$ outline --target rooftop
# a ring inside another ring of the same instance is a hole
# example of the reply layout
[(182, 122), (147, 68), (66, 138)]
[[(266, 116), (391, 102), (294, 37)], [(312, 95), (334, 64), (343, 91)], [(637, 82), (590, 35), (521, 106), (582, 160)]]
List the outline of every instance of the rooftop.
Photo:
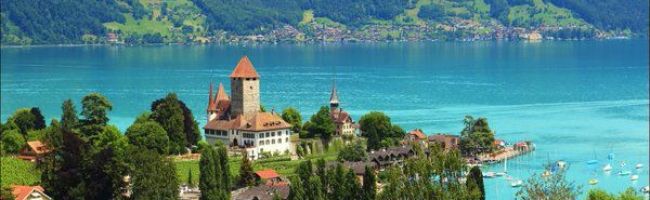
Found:
[(259, 78), (259, 76), (256, 71), (251, 62), (248, 58), (247, 56), (243, 56), (239, 61), (237, 65), (230, 76), (230, 78)]

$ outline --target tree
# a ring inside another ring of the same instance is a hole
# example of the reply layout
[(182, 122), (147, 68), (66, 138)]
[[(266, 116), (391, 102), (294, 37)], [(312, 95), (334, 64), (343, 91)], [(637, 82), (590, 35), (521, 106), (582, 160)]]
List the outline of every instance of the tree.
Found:
[(229, 193), (231, 186), (231, 179), (229, 163), (228, 158), (227, 149), (223, 144), (219, 143), (218, 142), (216, 153), (216, 157), (215, 161), (219, 161), (217, 163), (221, 169), (221, 176), (220, 174), (221, 179), (220, 182), (221, 188), (223, 188), (225, 193)]
[(308, 160), (301, 162), (296, 169), (295, 172), (304, 186), (308, 185), (309, 178), (312, 176), (313, 169), (312, 171), (312, 165), (311, 160)]
[[(524, 200), (533, 199), (576, 199), (582, 188), (581, 186), (577, 186), (574, 182), (570, 182), (565, 179), (565, 170), (560, 170), (547, 177), (543, 178), (537, 174), (533, 174), (526, 182), (516, 194), (516, 198)], [(545, 168), (550, 171), (550, 163)]]
[(327, 194), (327, 189), (329, 186), (327, 175), (326, 162), (323, 158), (316, 160), (316, 170), (315, 174), (319, 177), (320, 177), (322, 188), (322, 194)]
[(30, 111), (31, 113), (34, 117), (34, 126), (33, 128), (38, 130), (43, 129), (46, 127), (44, 117), (38, 107), (32, 107)]
[(151, 117), (157, 122), (166, 130), (168, 137), (170, 141), (170, 153), (178, 153), (182, 152), (187, 143), (186, 136), (184, 132), (184, 122), (183, 111), (175, 93), (169, 93), (164, 99), (155, 101), (152, 105), (152, 112)]
[(113, 125), (107, 125), (97, 138), (95, 143), (93, 145), (93, 150), (99, 150), (110, 147), (112, 150), (118, 152), (115, 154), (123, 154), (128, 147), (129, 142), (127, 137), (121, 133), (117, 127)]
[(66, 130), (71, 130), (77, 127), (79, 120), (76, 112), (75, 107), (71, 99), (65, 100), (62, 106), (62, 111), (63, 113), (61, 119), (62, 128)]
[(115, 199), (121, 196), (122, 192), (122, 188), (126, 186), (122, 178), (127, 174), (128, 168), (127, 164), (123, 160), (123, 158), (120, 152), (114, 150), (111, 146), (108, 146), (93, 154), (87, 163), (84, 164), (84, 182), (85, 186), (84, 199)]
[(493, 142), (494, 144), (494, 132), (490, 128), (486, 118), (480, 117), (482, 118), (475, 119), (471, 116), (466, 116), (464, 120), (465, 127), (461, 133), (461, 140), (460, 145), (462, 150), (464, 154), (469, 155), (473, 155), (477, 153), (492, 152), (494, 149)]
[[(473, 166), (475, 167), (472, 167), (467, 178), (467, 186), (470, 191), (476, 189), (481, 192), (480, 193), (480, 200), (485, 200), (485, 190), (483, 180), (482, 173), (479, 167), (477, 166)], [(470, 184), (473, 184), (473, 187), (477, 187), (475, 188), (470, 187)]]
[(29, 109), (19, 109), (12, 115), (13, 122), (18, 128), (24, 139), (27, 140), (27, 134), (29, 130), (33, 130), (34, 126), (35, 116), (31, 113)]
[(217, 199), (221, 196), (220, 192), (222, 191), (218, 188), (219, 180), (218, 181), (220, 171), (216, 171), (220, 169), (214, 164), (220, 161), (214, 160), (216, 153), (213, 148), (208, 148), (202, 152), (199, 164), (200, 170), (199, 184), (199, 188), (201, 192), (200, 200), (206, 200)]
[(306, 127), (311, 136), (319, 135), (323, 141), (324, 145), (327, 147), (329, 141), (335, 130), (335, 124), (330, 116), (330, 112), (328, 107), (322, 106), (317, 113), (310, 118), (310, 123), (308, 127)]
[(586, 200), (643, 200), (644, 198), (642, 194), (637, 193), (634, 189), (635, 188), (630, 187), (625, 190), (626, 191), (621, 192), (618, 196), (614, 194), (611, 194), (601, 189), (592, 189), (588, 192)]
[(127, 130), (125, 134), (127, 136), (129, 143), (135, 146), (155, 151), (160, 154), (167, 154), (169, 151), (169, 146), (168, 148), (169, 141), (168, 137), (164, 129), (156, 122), (152, 121), (141, 123), (137, 123), (130, 126)]
[(365, 161), (367, 158), (367, 154), (363, 146), (360, 142), (355, 143), (347, 145), (339, 151), (338, 158), (339, 161)]
[(239, 179), (240, 177), (239, 184), (241, 186), (254, 186), (256, 183), (255, 173), (254, 173), (251, 161), (249, 160), (248, 155), (246, 151), (244, 151), (242, 155), (242, 159), (239, 172)]
[(24, 147), (26, 143), (25, 138), (20, 134), (18, 130), (7, 130), (2, 133), (1, 139), (2, 141), (2, 148), (3, 154), (6, 153), (18, 153), (20, 149)]
[(377, 185), (376, 187), (377, 178), (375, 174), (375, 171), (369, 166), (365, 166), (365, 172), (363, 178), (363, 195), (361, 199), (364, 200), (375, 200), (377, 197)]
[(310, 199), (315, 200), (325, 200), (326, 194), (323, 193), (323, 187), (321, 179), (319, 176), (311, 176), (308, 181), (307, 187), (308, 189), (305, 193), (307, 197), (310, 197)]
[(84, 122), (86, 124), (101, 125), (101, 126), (105, 125), (110, 120), (107, 116), (108, 111), (112, 111), (112, 105), (110, 101), (104, 96), (98, 93), (91, 93), (82, 98), (82, 110), (81, 115), (85, 117)]
[(291, 129), (293, 133), (300, 133), (302, 130), (302, 118), (299, 111), (292, 107), (288, 107), (282, 111), (282, 118), (287, 122), (292, 125)]
[(136, 200), (143, 199), (164, 199), (166, 200), (179, 199), (179, 191), (178, 193), (179, 184), (174, 163), (174, 162), (162, 156), (156, 152), (151, 150), (137, 148), (132, 152), (130, 154), (131, 168), (133, 169), (131, 173), (132, 175), (132, 193), (131, 198)]
[(343, 199), (359, 199), (362, 195), (358, 192), (361, 191), (361, 187), (359, 182), (353, 170), (349, 169), (344, 178), (345, 182), (345, 198)]
[(367, 150), (371, 150), (394, 145), (397, 145), (399, 140), (405, 136), (405, 131), (401, 127), (392, 124), (390, 118), (381, 112), (373, 111), (362, 116), (359, 121), (361, 131), (363, 136), (368, 138)]
[(290, 200), (305, 200), (307, 199), (302, 183), (300, 179), (296, 177), (292, 177), (291, 179), (290, 190), (288, 198)]
[(42, 166), (41, 183), (43, 187), (48, 189), (48, 195), (54, 199), (83, 199), (85, 195), (86, 189), (84, 182), (83, 158), (87, 155), (87, 144), (76, 134), (68, 130), (63, 130), (62, 135), (62, 144), (60, 148), (53, 149), (45, 160)]

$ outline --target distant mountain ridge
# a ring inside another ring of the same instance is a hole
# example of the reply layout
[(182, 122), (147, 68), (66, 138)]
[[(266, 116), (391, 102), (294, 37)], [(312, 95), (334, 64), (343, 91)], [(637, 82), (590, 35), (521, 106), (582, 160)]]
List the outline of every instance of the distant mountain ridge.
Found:
[(648, 0), (354, 0), (144, 0), (3, 0), (0, 12), (1, 44), (62, 44), (115, 42), (136, 43), (190, 42), (255, 40), (268, 41), (294, 41), (385, 40), (422, 40), (426, 39), (467, 40), (526, 37), (536, 32), (547, 38), (576, 39), (622, 35), (627, 36), (635, 35), (648, 36)]

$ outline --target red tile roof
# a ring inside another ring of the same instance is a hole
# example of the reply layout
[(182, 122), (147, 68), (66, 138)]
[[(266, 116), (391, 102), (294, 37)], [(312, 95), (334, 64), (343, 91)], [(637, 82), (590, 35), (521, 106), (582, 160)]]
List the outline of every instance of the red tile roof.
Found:
[(425, 139), (427, 138), (425, 134), (421, 131), (423, 130), (417, 129), (413, 129), (415, 130), (411, 130), (408, 134), (416, 136), (419, 139)]
[(278, 175), (277, 172), (271, 169), (266, 169), (264, 170), (263, 170), (255, 172), (261, 179), (268, 179), (275, 178), (279, 177), (279, 173)]
[(237, 65), (230, 76), (230, 78), (259, 78), (259, 76), (256, 71), (251, 62), (248, 58), (247, 56), (243, 56), (239, 61)]
[(43, 154), (49, 152), (46, 145), (41, 142), (37, 140), (35, 141), (31, 141), (27, 142), (28, 145), (31, 150), (37, 154)]
[(230, 100), (228, 95), (225, 92), (225, 90), (222, 83), (219, 83), (219, 85), (217, 93), (215, 97), (215, 102), (217, 102), (221, 100)]
[(331, 117), (334, 122), (337, 123), (353, 122), (349, 114), (341, 109), (339, 108), (338, 108), (331, 111), (330, 114)]
[(43, 193), (44, 191), (44, 189), (40, 186), (29, 186), (19, 185), (16, 185), (12, 186), (12, 193), (14, 196), (16, 200), (22, 200), (27, 199), (34, 190), (39, 191), (37, 192)]

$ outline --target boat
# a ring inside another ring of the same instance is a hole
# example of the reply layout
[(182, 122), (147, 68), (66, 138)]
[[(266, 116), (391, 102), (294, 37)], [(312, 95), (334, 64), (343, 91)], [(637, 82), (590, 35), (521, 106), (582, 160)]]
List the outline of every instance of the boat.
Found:
[(606, 172), (608, 172), (612, 170), (613, 169), (611, 165), (610, 164), (606, 164), (603, 168), (602, 170)]
[(630, 178), (631, 181), (635, 181), (638, 180), (639, 176), (637, 175), (632, 175)]
[(543, 177), (547, 177), (552, 175), (552, 174), (549, 170), (545, 170), (541, 175)]
[(495, 176), (495, 172), (485, 172), (487, 173), (483, 173), (483, 177), (486, 178), (494, 178)]
[(641, 188), (641, 192), (646, 193), (646, 194), (650, 193), (650, 186), (645, 186)]
[(510, 185), (512, 186), (510, 187), (519, 187), (523, 185), (523, 181), (518, 179), (513, 181), (512, 181)]
[(599, 183), (599, 181), (597, 179), (593, 178), (591, 179), (587, 182), (591, 185), (595, 185)]
[(565, 161), (561, 160), (560, 160), (556, 162), (556, 166), (557, 165), (559, 169), (565, 169), (567, 163)]
[(634, 166), (636, 167), (634, 168), (639, 169), (643, 168), (643, 164), (639, 163)]
[(505, 172), (497, 172), (493, 174), (498, 177), (499, 177), (507, 175), (507, 173)]
[(626, 176), (631, 174), (631, 171), (620, 171), (619, 170), (618, 175), (622, 176)]
[(587, 161), (587, 164), (591, 165), (599, 163), (598, 162), (598, 160), (594, 159), (592, 160)]

